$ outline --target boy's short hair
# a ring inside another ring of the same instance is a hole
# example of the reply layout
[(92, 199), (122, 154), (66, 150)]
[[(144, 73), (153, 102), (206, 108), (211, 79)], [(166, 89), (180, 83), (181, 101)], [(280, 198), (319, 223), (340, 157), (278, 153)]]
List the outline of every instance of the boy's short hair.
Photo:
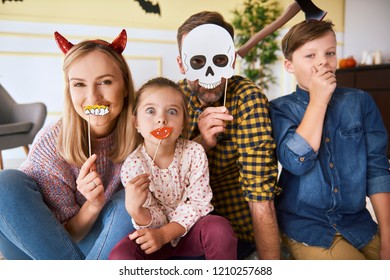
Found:
[(333, 28), (334, 24), (329, 20), (324, 21), (304, 21), (293, 26), (282, 39), (282, 50), (285, 58), (291, 61), (294, 51), (303, 45), (308, 42), (321, 37), (327, 33), (332, 31), (335, 35)]

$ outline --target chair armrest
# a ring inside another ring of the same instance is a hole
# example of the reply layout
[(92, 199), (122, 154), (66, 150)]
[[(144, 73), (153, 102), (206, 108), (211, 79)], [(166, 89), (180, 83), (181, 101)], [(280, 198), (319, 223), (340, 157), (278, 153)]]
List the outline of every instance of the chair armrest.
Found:
[(42, 127), (46, 118), (47, 114), (47, 109), (45, 104), (41, 102), (37, 102), (33, 103), (27, 103), (23, 104), (16, 103), (13, 107), (13, 117), (14, 121), (19, 122), (32, 122), (33, 126), (29, 134), (34, 136)]

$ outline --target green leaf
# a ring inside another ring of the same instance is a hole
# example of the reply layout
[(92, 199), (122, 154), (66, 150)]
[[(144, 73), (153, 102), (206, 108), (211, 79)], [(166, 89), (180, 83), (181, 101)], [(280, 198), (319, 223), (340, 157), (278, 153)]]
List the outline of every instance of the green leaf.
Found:
[[(253, 35), (263, 29), (278, 18), (280, 16), (282, 11), (278, 2), (274, 0), (246, 0), (242, 3), (242, 7), (233, 11), (233, 17), (232, 24), (235, 29), (236, 38), (235, 39), (235, 43), (238, 47), (238, 48), (245, 44)], [(276, 79), (269, 67), (277, 61), (277, 57), (276, 52), (280, 49), (276, 39), (279, 34), (278, 30), (265, 38), (251, 49), (243, 59), (242, 73), (263, 89), (268, 89), (270, 83), (275, 83)]]

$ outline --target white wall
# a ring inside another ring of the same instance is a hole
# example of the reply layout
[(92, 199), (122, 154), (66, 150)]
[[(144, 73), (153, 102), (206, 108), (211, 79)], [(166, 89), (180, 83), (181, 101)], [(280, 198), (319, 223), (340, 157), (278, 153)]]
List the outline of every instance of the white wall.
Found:
[(345, 0), (345, 27), (344, 31), (345, 35), (344, 50), (344, 57), (353, 55), (359, 63), (361, 61), (362, 53), (365, 50), (370, 53), (380, 49), (382, 56), (382, 62), (390, 63), (390, 1), (388, 0)]

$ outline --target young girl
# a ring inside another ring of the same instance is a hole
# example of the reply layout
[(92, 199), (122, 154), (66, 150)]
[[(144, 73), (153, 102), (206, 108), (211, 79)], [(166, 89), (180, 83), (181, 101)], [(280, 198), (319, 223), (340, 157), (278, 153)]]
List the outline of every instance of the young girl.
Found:
[[(122, 163), (135, 147), (135, 141), (124, 135), (135, 134), (134, 128), (126, 122), (132, 114), (131, 109), (134, 99), (134, 91), (130, 70), (122, 54), (127, 42), (125, 29), (112, 43), (100, 40), (87, 40), (74, 45), (56, 32), (56, 41), (64, 54), (65, 100), (62, 119), (42, 129), (34, 141), (28, 157), (18, 170), (3, 170), (0, 174), (0, 250), (7, 259), (38, 259), (42, 260), (77, 259), (107, 259), (112, 248), (128, 231), (132, 224), (124, 205), (124, 191), (119, 178)], [(104, 114), (87, 115), (84, 110), (94, 106), (107, 108)]]
[(208, 215), (213, 209), (211, 203), (212, 193), (209, 183), (209, 174), (207, 157), (201, 145), (179, 137), (186, 134), (187, 120), (187, 106), (185, 97), (177, 84), (162, 77), (149, 80), (139, 91), (135, 102), (133, 122), (143, 139), (143, 143), (125, 160), (121, 172), (121, 178), (126, 191), (126, 208), (131, 217), (136, 230), (121, 240), (114, 248), (109, 257), (111, 259), (166, 259), (171, 257), (188, 256), (195, 257), (204, 255), (206, 259), (236, 259), (236, 248), (237, 240), (229, 223), (225, 218), (214, 215)]

